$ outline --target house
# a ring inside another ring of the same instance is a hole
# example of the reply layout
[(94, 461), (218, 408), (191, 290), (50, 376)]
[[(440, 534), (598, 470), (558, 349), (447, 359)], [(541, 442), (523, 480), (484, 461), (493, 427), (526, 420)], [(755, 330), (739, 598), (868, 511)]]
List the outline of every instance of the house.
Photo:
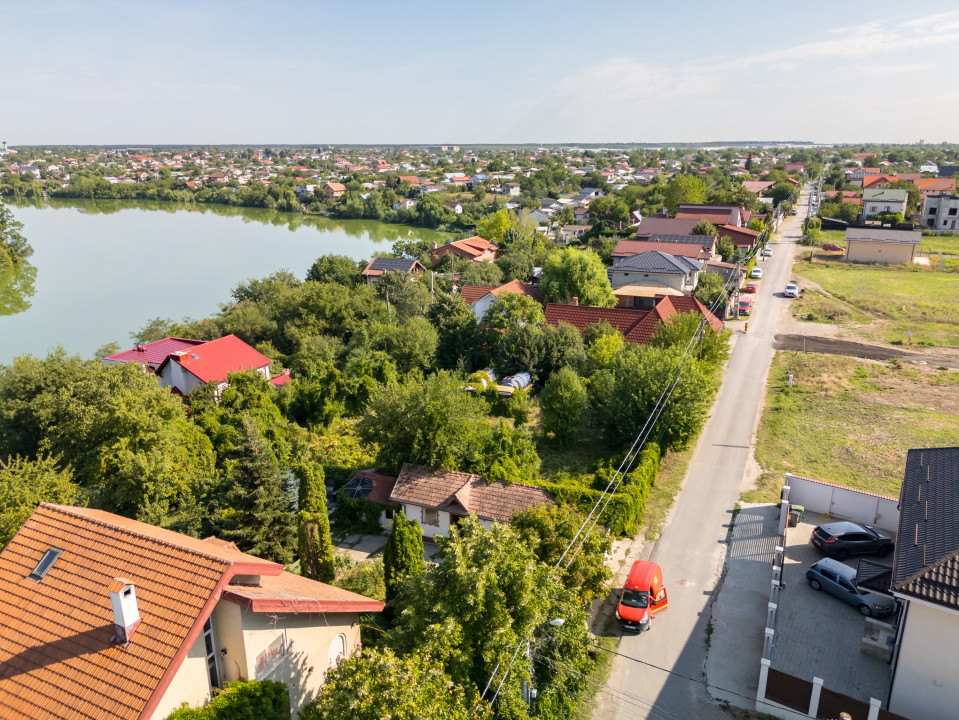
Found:
[(503, 195), (510, 196), (519, 196), (521, 193), (521, 188), (520, 184), (513, 182), (508, 182), (501, 185), (501, 191)]
[(900, 494), (898, 538), (893, 561), (891, 591), (903, 605), (893, 655), (889, 710), (905, 717), (927, 720), (952, 720), (959, 705), (959, 654), (955, 651), (959, 644), (959, 447), (908, 450)]
[(957, 230), (957, 219), (959, 219), (959, 196), (952, 194), (935, 194), (925, 196), (921, 216), (921, 222), (925, 227), (942, 231), (952, 231)]
[(382, 258), (374, 257), (367, 265), (361, 273), (368, 285), (375, 284), (384, 273), (389, 272), (401, 272), (409, 274), (413, 278), (425, 272), (426, 268), (419, 261), (403, 258)]
[(160, 364), (155, 371), (160, 381), (161, 386), (170, 388), (176, 394), (186, 395), (197, 387), (209, 383), (218, 383), (221, 388), (226, 385), (227, 378), (230, 373), (254, 370), (263, 375), (266, 380), (270, 380), (270, 359), (233, 335), (226, 336), (185, 349), (172, 352)]
[(864, 189), (862, 198), (863, 202), (862, 220), (864, 221), (873, 216), (883, 213), (899, 213), (905, 217), (908, 200), (908, 191), (899, 189)]
[(588, 207), (576, 207), (574, 210), (574, 224), (581, 225), (589, 225), (590, 219)]
[(476, 263), (483, 262), (494, 262), (498, 256), (498, 249), (497, 245), (478, 236), (452, 242), (434, 249), (429, 254), (435, 264), (447, 254), (451, 254)]
[(463, 285), (459, 295), (473, 312), (478, 321), (482, 321), (486, 312), (496, 299), (507, 293), (511, 293), (532, 298), (538, 302), (542, 301), (539, 291), (531, 285), (523, 283), (518, 280), (515, 280), (495, 288), (486, 286), (470, 285)]
[(560, 235), (563, 242), (568, 242), (572, 239), (582, 237), (589, 229), (589, 225), (581, 225), (569, 224), (563, 226), (560, 230)]
[[(545, 209), (538, 209), (536, 210), (531, 210), (526, 216), (540, 225), (547, 225), (550, 223), (553, 212)], [(578, 210), (582, 208), (577, 208)]]
[(463, 208), (462, 204), (456, 201), (449, 201), (444, 203), (446, 207), (451, 209), (456, 215), (461, 215), (463, 211)]
[(160, 366), (171, 354), (182, 351), (204, 344), (205, 341), (181, 338), (168, 337), (163, 339), (137, 346), (133, 349), (107, 356), (102, 359), (103, 364), (107, 365), (134, 362), (141, 364), (150, 372), (155, 373)]
[(213, 538), (202, 540), (98, 510), (41, 503), (0, 554), (0, 624), (4, 628), (0, 645), (0, 707), (4, 718), (109, 718), (119, 720), (162, 720), (181, 704), (204, 705), (224, 683), (242, 678), (279, 680), (288, 685), (293, 716), (322, 688), (328, 668), (354, 653), (360, 643), (359, 614), (383, 610), (383, 603), (284, 571), (283, 565), (242, 553), (234, 544)]
[(391, 500), (390, 496), (396, 481), (396, 477), (380, 473), (374, 469), (356, 471), (344, 487), (348, 496), (354, 499), (361, 498), (382, 506), (380, 518), (380, 525), (385, 528), (391, 528), (395, 511), (401, 506), (397, 501)]
[(550, 303), (545, 306), (545, 322), (554, 326), (567, 322), (584, 334), (590, 326), (603, 321), (607, 322), (620, 332), (626, 341), (641, 344), (648, 344), (655, 332), (659, 322), (664, 321), (678, 314), (692, 312), (704, 317), (714, 332), (722, 332), (724, 323), (714, 315), (696, 297), (681, 295), (661, 295), (654, 298), (656, 304), (650, 309), (631, 307), (602, 308), (582, 306), (575, 302), (571, 305)]
[(323, 194), (329, 199), (339, 199), (345, 194), (346, 188), (344, 184), (333, 182), (326, 182), (323, 186)]
[(313, 195), (317, 186), (314, 184), (307, 184), (309, 185), (295, 186), (294, 191), (298, 199), (302, 201), (302, 200), (311, 195)]
[(634, 227), (639, 225), (643, 217), (640, 211), (636, 210), (632, 210), (629, 214), (629, 225)]
[(35, 165), (28, 164), (18, 165), (18, 174), (22, 176), (29, 175), (33, 175), (35, 179), (41, 179), (41, 171), (39, 167)]
[(925, 173), (937, 175), (939, 173), (939, 169), (938, 165), (930, 161), (926, 161), (921, 163), (919, 169), (920, 173)]
[(887, 187), (892, 183), (901, 179), (895, 176), (879, 175), (863, 177), (862, 180), (862, 186), (863, 190), (870, 189), (882, 189)]
[(760, 195), (774, 186), (776, 182), (770, 181), (746, 180), (748, 181), (743, 181), (742, 185), (744, 189), (754, 195)]
[(542, 488), (520, 483), (488, 482), (481, 475), (431, 468), (404, 463), (389, 499), (401, 504), (405, 517), (419, 521), (425, 539), (448, 535), (451, 526), (468, 515), (474, 515), (485, 528), (491, 528), (494, 522), (505, 523), (514, 515), (539, 505), (551, 504), (552, 500)]
[(911, 181), (920, 191), (920, 195), (924, 197), (927, 195), (937, 193), (947, 193), (956, 194), (956, 178), (936, 178), (915, 178)]
[(690, 295), (698, 285), (699, 272), (703, 269), (703, 263), (681, 256), (673, 255), (657, 250), (652, 250), (628, 257), (616, 259), (613, 266), (606, 270), (614, 293), (618, 300), (618, 307), (652, 307), (658, 295)]
[(759, 242), (762, 232), (744, 227), (739, 227), (732, 225), (722, 225), (716, 227), (721, 238), (728, 237), (736, 247), (747, 251), (755, 246)]
[(734, 205), (721, 205), (687, 204), (680, 203), (677, 207), (675, 219), (692, 219), (696, 221), (707, 220), (718, 227), (721, 225), (746, 226), (750, 214), (742, 206)]
[(851, 228), (846, 230), (845, 237), (846, 249), (844, 260), (852, 262), (902, 264), (913, 262), (916, 250), (921, 240), (921, 231), (888, 230), (875, 228)]
[(693, 228), (699, 222), (699, 218), (687, 218), (645, 217), (640, 222), (636, 230), (636, 240), (648, 239), (654, 235), (676, 235), (689, 236)]
[(409, 210), (413, 208), (417, 203), (417, 201), (409, 198), (401, 198), (392, 204), (392, 208), (394, 211), (405, 210)]
[(712, 236), (668, 236), (658, 235), (646, 240), (620, 240), (611, 254), (612, 259), (629, 257), (650, 251), (660, 251), (672, 255), (680, 256), (695, 260), (704, 261), (710, 259), (717, 239)]

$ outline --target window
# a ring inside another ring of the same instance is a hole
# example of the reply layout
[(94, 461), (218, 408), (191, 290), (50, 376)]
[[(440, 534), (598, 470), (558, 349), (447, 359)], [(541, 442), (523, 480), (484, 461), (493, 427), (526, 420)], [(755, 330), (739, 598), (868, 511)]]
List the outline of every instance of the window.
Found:
[(34, 570), (30, 573), (29, 578), (38, 582), (43, 579), (54, 563), (63, 552), (62, 549), (51, 547), (46, 551)]
[(255, 659), (255, 667), (256, 679), (262, 679), (273, 671), (286, 654), (288, 649), (285, 631), (273, 640), (265, 649), (258, 653)]
[(949, 208), (947, 213), (949, 216), (953, 216), (957, 215), (957, 209), (956, 207), (953, 207)]
[(384, 512), (386, 519), (393, 519), (394, 517), (394, 509), (392, 508), (385, 508)]
[(217, 663), (217, 657), (216, 646), (213, 634), (212, 619), (208, 618), (205, 623), (203, 629), (204, 644), (209, 678), (211, 688), (219, 688), (220, 684)]
[(329, 651), (329, 667), (332, 668), (336, 666), (346, 655), (346, 642), (345, 635), (339, 633), (331, 644)]
[(437, 509), (429, 508), (424, 508), (422, 517), (424, 524), (435, 525), (439, 525), (439, 517)]

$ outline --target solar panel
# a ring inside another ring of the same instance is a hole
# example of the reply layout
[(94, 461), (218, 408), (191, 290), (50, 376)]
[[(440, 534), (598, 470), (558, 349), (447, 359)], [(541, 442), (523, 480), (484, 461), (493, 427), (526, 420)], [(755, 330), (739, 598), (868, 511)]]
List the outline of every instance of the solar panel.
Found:
[(369, 478), (363, 477), (355, 477), (345, 486), (345, 490), (350, 497), (354, 499), (365, 497), (373, 490), (373, 483)]

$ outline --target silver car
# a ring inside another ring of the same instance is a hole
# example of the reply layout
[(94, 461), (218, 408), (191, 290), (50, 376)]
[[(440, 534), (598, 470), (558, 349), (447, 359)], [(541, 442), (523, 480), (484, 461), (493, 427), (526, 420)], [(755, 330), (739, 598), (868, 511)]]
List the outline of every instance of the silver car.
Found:
[(789, 298), (798, 298), (799, 292), (797, 285), (790, 283), (785, 287), (784, 292), (784, 297)]
[(823, 590), (856, 607), (863, 616), (870, 617), (884, 617), (896, 611), (896, 601), (888, 596), (858, 588), (855, 583), (857, 571), (833, 558), (824, 558), (810, 567), (805, 575), (812, 589), (818, 591)]

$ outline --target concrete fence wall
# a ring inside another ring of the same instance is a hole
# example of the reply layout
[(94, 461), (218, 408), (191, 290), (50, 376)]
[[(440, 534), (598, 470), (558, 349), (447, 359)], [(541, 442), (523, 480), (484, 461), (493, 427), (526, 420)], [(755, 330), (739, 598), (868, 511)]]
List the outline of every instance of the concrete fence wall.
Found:
[(892, 532), (898, 532), (899, 519), (898, 500), (859, 491), (805, 478), (786, 473), (785, 484), (790, 487), (789, 500), (791, 504), (804, 506), (807, 513), (814, 513), (830, 515), (836, 518), (868, 524)]

